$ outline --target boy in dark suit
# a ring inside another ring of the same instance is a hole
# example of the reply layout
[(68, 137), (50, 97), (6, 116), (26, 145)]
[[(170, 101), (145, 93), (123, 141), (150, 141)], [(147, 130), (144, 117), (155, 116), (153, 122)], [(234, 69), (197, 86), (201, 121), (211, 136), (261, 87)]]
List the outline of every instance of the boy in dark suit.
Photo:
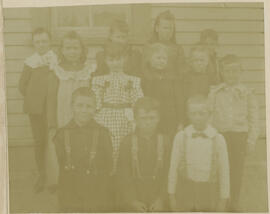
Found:
[(32, 56), (25, 59), (23, 71), (19, 81), (19, 89), (21, 93), (24, 97), (24, 112), (29, 115), (30, 122), (35, 143), (35, 156), (38, 170), (39, 174), (39, 177), (35, 186), (35, 192), (41, 192), (44, 188), (46, 178), (45, 167), (45, 148), (47, 141), (47, 129), (45, 101), (46, 101), (48, 82), (48, 75), (50, 71), (50, 67), (53, 63), (57, 63), (57, 58), (54, 52), (50, 48), (50, 35), (44, 28), (39, 28), (34, 31), (32, 35), (35, 52)]
[(109, 174), (111, 170), (112, 156), (110, 136), (108, 130), (97, 124), (93, 118), (96, 111), (96, 98), (94, 93), (87, 87), (83, 87), (75, 90), (72, 96), (72, 101), (73, 119), (65, 126), (58, 130), (54, 139), (59, 166), (58, 195), (61, 212), (102, 212), (108, 209), (109, 198), (107, 193)]
[(169, 152), (168, 143), (168, 138), (164, 135), (158, 132), (157, 128), (159, 121), (159, 103), (153, 98), (144, 97), (139, 99), (134, 106), (134, 112), (136, 124), (136, 131), (125, 138), (120, 148), (120, 156), (118, 168), (118, 178), (120, 194), (121, 207), (121, 211), (142, 212), (158, 212), (166, 210), (166, 185), (168, 165), (168, 156)]

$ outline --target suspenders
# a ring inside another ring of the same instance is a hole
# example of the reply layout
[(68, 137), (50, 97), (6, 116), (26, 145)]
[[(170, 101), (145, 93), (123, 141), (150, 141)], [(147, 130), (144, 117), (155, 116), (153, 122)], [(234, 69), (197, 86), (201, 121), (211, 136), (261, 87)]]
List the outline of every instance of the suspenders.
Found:
[[(141, 174), (140, 169), (138, 157), (138, 139), (136, 135), (132, 135), (131, 143), (132, 143), (131, 149), (132, 161), (132, 173), (133, 177), (140, 179), (144, 178), (143, 177)], [(164, 136), (160, 134), (158, 135), (157, 144), (157, 156), (156, 165), (154, 170), (154, 174), (152, 178), (155, 179), (158, 174), (158, 171), (163, 168), (164, 149)]]
[[(86, 173), (87, 175), (92, 174), (96, 175), (96, 169), (93, 163), (94, 160), (96, 156), (97, 147), (98, 143), (99, 131), (98, 129), (95, 129), (93, 132), (91, 148), (89, 151), (88, 166), (86, 170)], [(70, 134), (68, 130), (65, 130), (64, 133), (64, 146), (66, 155), (66, 159), (65, 170), (74, 170), (75, 168), (76, 167), (72, 164), (71, 155), (71, 149), (70, 138)]]
[[(217, 164), (218, 157), (217, 156), (217, 145), (216, 147), (217, 141), (217, 135), (211, 139), (213, 139), (212, 146), (213, 144), (212, 150), (211, 165), (210, 172), (210, 176), (209, 178), (210, 182), (215, 182), (219, 180), (217, 176), (218, 176), (217, 169), (218, 169)], [(186, 141), (187, 137), (185, 133), (184, 132), (183, 141), (183, 151), (184, 153), (183, 158), (180, 163), (181, 170), (183, 175), (183, 177), (187, 178), (187, 162)]]

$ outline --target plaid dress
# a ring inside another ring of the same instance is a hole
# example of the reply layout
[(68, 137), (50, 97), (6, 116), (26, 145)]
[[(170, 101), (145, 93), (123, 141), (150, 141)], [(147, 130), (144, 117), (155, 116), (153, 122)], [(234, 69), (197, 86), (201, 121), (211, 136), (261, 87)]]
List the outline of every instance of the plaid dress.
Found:
[(119, 150), (120, 142), (122, 138), (131, 132), (133, 127), (132, 124), (133, 117), (132, 112), (132, 106), (136, 101), (139, 98), (143, 96), (143, 93), (140, 84), (140, 79), (136, 77), (128, 75), (124, 73), (110, 73), (110, 74), (98, 76), (94, 77), (92, 81), (92, 90), (96, 93), (97, 99), (97, 104), (98, 112), (95, 119), (100, 124), (109, 129), (110, 133), (111, 131), (112, 140), (114, 167), (116, 167), (116, 163), (119, 155)]

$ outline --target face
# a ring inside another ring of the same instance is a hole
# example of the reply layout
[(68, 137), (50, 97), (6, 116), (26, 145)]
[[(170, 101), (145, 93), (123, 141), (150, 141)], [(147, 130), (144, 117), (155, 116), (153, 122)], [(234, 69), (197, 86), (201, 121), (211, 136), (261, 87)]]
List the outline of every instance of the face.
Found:
[(46, 53), (50, 48), (50, 41), (49, 37), (47, 33), (43, 33), (39, 34), (35, 34), (33, 37), (33, 43), (34, 47), (39, 54), (42, 55)]
[(195, 72), (204, 72), (206, 69), (209, 61), (209, 57), (207, 53), (203, 52), (195, 51), (194, 53), (193, 51), (191, 58), (191, 62), (192, 68), (193, 68)]
[(115, 57), (107, 56), (106, 59), (106, 63), (108, 67), (110, 72), (121, 72), (123, 70), (124, 62), (124, 57), (120, 56), (122, 57)]
[(142, 109), (138, 109), (135, 116), (136, 125), (140, 130), (145, 131), (153, 131), (156, 129), (159, 122), (159, 115), (158, 111), (154, 110), (146, 111), (145, 109), (141, 108)]
[(124, 32), (119, 32), (121, 31), (114, 30), (111, 34), (110, 38), (112, 42), (122, 44), (127, 44), (128, 40), (128, 34)]
[(172, 38), (174, 31), (174, 22), (170, 20), (162, 19), (160, 19), (160, 21), (158, 25), (156, 27), (156, 29), (155, 29), (158, 35), (158, 39), (161, 41), (168, 41)]
[(158, 52), (153, 54), (151, 58), (151, 67), (155, 68), (159, 70), (160, 70), (164, 69), (167, 65), (168, 59), (168, 57), (166, 53), (162, 51), (160, 51)]
[(239, 83), (242, 72), (240, 63), (234, 63), (232, 64), (224, 65), (222, 72), (223, 81), (229, 85), (234, 85), (238, 83)]
[(209, 111), (206, 104), (189, 104), (188, 109), (188, 116), (191, 124), (196, 128), (200, 130), (203, 130), (207, 126), (209, 115)]
[(214, 38), (207, 37), (204, 43), (204, 45), (208, 47), (211, 53), (215, 52), (217, 48), (218, 45), (217, 40), (213, 39)]
[(86, 96), (82, 96), (80, 95), (76, 97), (72, 104), (72, 105), (74, 120), (80, 124), (86, 124), (89, 120), (93, 118), (96, 110), (96, 103), (95, 98)]
[(75, 39), (64, 39), (63, 44), (62, 50), (61, 50), (63, 55), (66, 60), (72, 63), (76, 63), (80, 61), (80, 58), (82, 54), (82, 48), (79, 40)]

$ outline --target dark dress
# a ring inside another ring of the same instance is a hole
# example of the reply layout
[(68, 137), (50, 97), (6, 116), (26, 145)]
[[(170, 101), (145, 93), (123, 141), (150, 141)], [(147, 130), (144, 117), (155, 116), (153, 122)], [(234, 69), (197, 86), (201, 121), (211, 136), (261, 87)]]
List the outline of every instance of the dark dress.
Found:
[(150, 69), (148, 65), (148, 69), (144, 71), (144, 75), (142, 79), (142, 88), (145, 96), (148, 96), (154, 98), (160, 102), (160, 111), (161, 119), (159, 129), (163, 132), (169, 135), (174, 135), (177, 127), (183, 120), (184, 109), (183, 88), (181, 77), (180, 75), (175, 75), (172, 71), (168, 69), (164, 70), (159, 70), (151, 68)]
[[(135, 210), (131, 207), (131, 203), (135, 200), (142, 202), (149, 208), (152, 203), (157, 199), (161, 199), (163, 203), (163, 211), (168, 211), (167, 202), (167, 181), (169, 162), (169, 151), (170, 151), (168, 139), (165, 135), (155, 133), (149, 140), (140, 135), (138, 131), (135, 131), (134, 133), (126, 137), (122, 143), (120, 149), (120, 158), (117, 173), (118, 185), (120, 192), (120, 197), (121, 211), (125, 211), (134, 212)], [(137, 152), (135, 152), (134, 145), (134, 137), (136, 142)], [(136, 164), (134, 157), (137, 156), (137, 160)], [(157, 160), (161, 157), (161, 161)]]
[(54, 139), (59, 166), (58, 195), (61, 212), (102, 212), (108, 210), (109, 196), (105, 193), (109, 185), (109, 175), (111, 168), (112, 158), (110, 137), (108, 131), (93, 121), (91, 121), (83, 127), (78, 126), (73, 120), (64, 127), (58, 130)]
[[(211, 86), (215, 85), (219, 83), (219, 80), (216, 72), (214, 72), (211, 68), (209, 72), (209, 68), (206, 72), (197, 72), (193, 71), (191, 67), (188, 67), (186, 71), (183, 74), (183, 78), (182, 76), (183, 81), (184, 99), (184, 103), (186, 103), (190, 97), (197, 95), (199, 95), (208, 96)], [(184, 121), (185, 126), (188, 122), (187, 119), (187, 115), (185, 113)], [(184, 112), (187, 112), (186, 105), (187, 104), (184, 105), (185, 109)]]

